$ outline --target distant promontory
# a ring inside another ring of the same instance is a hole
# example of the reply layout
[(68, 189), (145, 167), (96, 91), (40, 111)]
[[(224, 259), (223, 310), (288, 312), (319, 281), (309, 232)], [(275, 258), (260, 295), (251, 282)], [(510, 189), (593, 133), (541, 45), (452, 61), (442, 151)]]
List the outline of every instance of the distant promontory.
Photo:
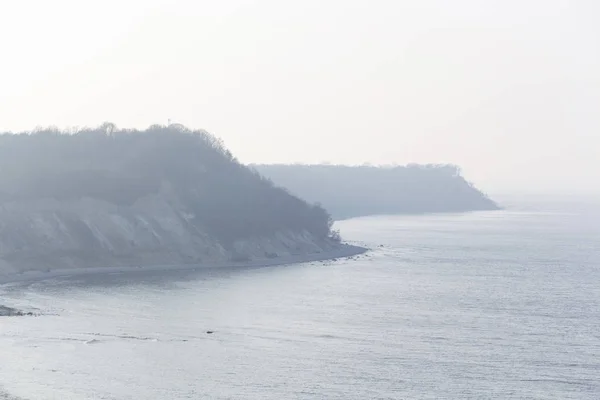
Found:
[(458, 166), (444, 164), (395, 166), (391, 167), (324, 165), (295, 165), (251, 165), (259, 172), (270, 179), (277, 185), (287, 188), (291, 193), (309, 201), (322, 204), (332, 215), (335, 219), (344, 219), (353, 217), (382, 214), (404, 214), (458, 212), (500, 209), (497, 204), (463, 177)]

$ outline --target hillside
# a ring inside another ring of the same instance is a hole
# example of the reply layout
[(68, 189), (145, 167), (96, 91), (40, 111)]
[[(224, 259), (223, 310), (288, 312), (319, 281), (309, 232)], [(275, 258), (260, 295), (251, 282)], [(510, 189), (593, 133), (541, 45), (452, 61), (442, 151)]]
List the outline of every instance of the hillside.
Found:
[(444, 212), (456, 212), (498, 209), (498, 205), (462, 177), (459, 168), (451, 165), (415, 165), (390, 167), (323, 165), (252, 165), (256, 170), (277, 184), (289, 189), (290, 193), (297, 195), (309, 201), (320, 203), (330, 212), (335, 219), (339, 219), (378, 214), (406, 214)]
[(152, 126), (144, 131), (116, 129), (111, 123), (95, 128), (66, 133), (53, 129), (0, 135), (0, 273), (19, 273), (26, 270), (46, 270), (65, 268), (201, 263), (211, 265), (325, 252), (342, 246), (336, 233), (331, 230), (332, 219), (322, 207), (309, 204), (277, 187), (254, 171), (239, 163), (217, 138), (203, 131), (192, 131), (180, 125)]

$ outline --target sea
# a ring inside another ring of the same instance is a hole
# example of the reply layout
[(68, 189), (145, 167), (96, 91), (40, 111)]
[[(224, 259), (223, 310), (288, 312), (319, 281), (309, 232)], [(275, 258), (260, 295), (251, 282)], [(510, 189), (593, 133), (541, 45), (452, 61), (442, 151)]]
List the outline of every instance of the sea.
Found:
[(46, 399), (138, 399), (261, 399), (600, 399), (600, 207), (569, 204), (510, 204), (502, 211), (428, 215), (366, 217), (337, 222), (345, 240), (371, 248), (366, 254), (348, 259), (256, 268), (203, 269), (197, 271), (139, 272), (66, 278), (0, 286), (0, 303), (33, 312), (37, 316), (0, 318), (0, 399), (21, 400)]

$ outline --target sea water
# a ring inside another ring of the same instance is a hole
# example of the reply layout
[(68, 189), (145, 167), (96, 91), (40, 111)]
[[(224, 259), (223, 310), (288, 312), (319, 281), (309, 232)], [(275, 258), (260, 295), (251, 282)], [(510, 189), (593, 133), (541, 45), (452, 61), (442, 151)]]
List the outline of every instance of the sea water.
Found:
[(0, 288), (1, 303), (38, 313), (37, 317), (0, 318), (0, 399), (453, 399), (600, 399), (600, 214), (593, 209), (546, 210), (533, 208), (445, 215), (369, 217), (339, 222), (344, 238), (372, 248), (366, 255), (349, 259), (274, 267), (120, 274), (57, 279), (39, 283), (6, 285)]

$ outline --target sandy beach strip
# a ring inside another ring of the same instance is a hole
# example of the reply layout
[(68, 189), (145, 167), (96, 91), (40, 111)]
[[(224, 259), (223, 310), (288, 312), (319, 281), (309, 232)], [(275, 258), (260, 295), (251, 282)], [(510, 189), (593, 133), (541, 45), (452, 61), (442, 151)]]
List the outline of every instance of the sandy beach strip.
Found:
[(295, 264), (341, 259), (356, 256), (364, 253), (369, 250), (364, 247), (348, 244), (343, 244), (338, 248), (324, 252), (299, 255), (293, 255), (253, 260), (244, 262), (236, 262), (200, 264), (159, 265), (137, 266), (130, 266), (83, 268), (74, 268), (43, 270), (44, 271), (33, 270), (20, 272), (0, 273), (0, 285), (16, 283), (30, 283), (46, 280), (93, 275), (141, 272), (159, 272), (195, 270), (206, 268), (251, 268)]

